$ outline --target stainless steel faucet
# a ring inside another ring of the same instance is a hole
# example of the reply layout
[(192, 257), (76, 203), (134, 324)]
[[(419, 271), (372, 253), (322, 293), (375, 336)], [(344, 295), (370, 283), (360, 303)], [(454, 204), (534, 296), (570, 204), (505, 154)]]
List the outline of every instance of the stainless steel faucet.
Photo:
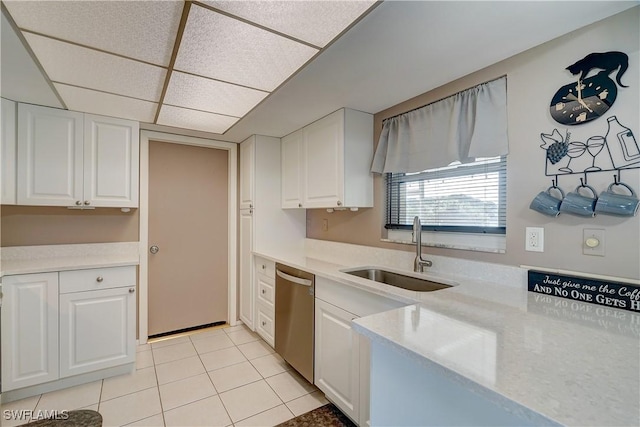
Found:
[(414, 260), (414, 272), (423, 272), (425, 267), (431, 267), (433, 263), (429, 260), (422, 259), (421, 248), (421, 223), (419, 217), (415, 215), (413, 222), (413, 238), (416, 245), (416, 256)]

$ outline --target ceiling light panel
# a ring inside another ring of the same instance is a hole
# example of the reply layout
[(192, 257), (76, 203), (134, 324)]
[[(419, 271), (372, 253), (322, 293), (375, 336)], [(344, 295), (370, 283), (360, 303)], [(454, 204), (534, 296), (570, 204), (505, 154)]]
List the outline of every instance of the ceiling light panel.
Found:
[(29, 33), (24, 33), (25, 37), (48, 76), (53, 81), (113, 93), (155, 102), (159, 100), (167, 71), (163, 68), (132, 60)]
[(225, 1), (203, 0), (205, 4), (272, 29), (322, 48), (326, 45), (373, 5), (376, 1), (235, 1)]
[(198, 6), (192, 5), (174, 67), (175, 69), (219, 80), (268, 91), (272, 91), (316, 54), (318, 50), (267, 31)]
[(185, 2), (178, 0), (132, 1), (28, 1), (2, 0), (12, 17), (20, 28), (107, 51), (159, 65), (167, 66), (170, 60), (183, 8)]
[(53, 83), (56, 89), (70, 110), (90, 113), (145, 122), (152, 123), (157, 109), (158, 104), (151, 102), (85, 89), (58, 83)]
[(222, 134), (232, 126), (239, 118), (205, 112), (186, 109), (167, 105), (162, 105), (157, 124), (182, 128), (191, 129), (215, 133)]
[(244, 87), (174, 71), (171, 76), (164, 100), (166, 104), (239, 117), (243, 116), (268, 95), (268, 93)]

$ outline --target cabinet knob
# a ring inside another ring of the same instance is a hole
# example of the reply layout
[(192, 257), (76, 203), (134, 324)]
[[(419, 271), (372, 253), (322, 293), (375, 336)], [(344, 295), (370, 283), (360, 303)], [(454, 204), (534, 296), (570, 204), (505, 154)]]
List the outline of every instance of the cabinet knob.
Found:
[(252, 209), (253, 207), (252, 203), (251, 205), (250, 203), (249, 208)]
[(253, 209), (250, 209), (249, 212), (250, 215), (254, 214), (253, 213)]
[(266, 322), (264, 321), (260, 322), (262, 323), (262, 326), (266, 326)]
[(98, 276), (96, 280), (98, 283), (104, 282), (102, 281), (104, 280), (102, 276)]
[(84, 205), (90, 205), (90, 201), (86, 200), (84, 201)]
[(263, 288), (261, 292), (263, 293), (261, 294), (266, 294), (266, 292)]
[(264, 271), (266, 268), (266, 266), (265, 265), (261, 265), (261, 267)]
[(134, 293), (135, 292), (135, 288), (131, 288), (127, 291), (130, 293)]
[(337, 206), (342, 206), (342, 202), (341, 201), (337, 201)]
[(83, 203), (82, 202), (78, 200), (78, 201), (75, 202), (76, 205), (79, 206)]
[(298, 206), (300, 208), (304, 207), (303, 206), (302, 203), (299, 203)]

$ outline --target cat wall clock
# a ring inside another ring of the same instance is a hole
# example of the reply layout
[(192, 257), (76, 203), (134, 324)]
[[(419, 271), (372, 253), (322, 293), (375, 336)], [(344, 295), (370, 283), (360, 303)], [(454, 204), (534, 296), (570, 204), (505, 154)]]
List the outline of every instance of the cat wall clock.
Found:
[[(625, 53), (616, 51), (600, 53), (592, 53), (566, 68), (570, 72), (575, 75), (579, 75), (577, 81), (562, 87), (555, 93), (550, 104), (550, 113), (553, 119), (559, 123), (566, 125), (577, 125), (589, 122), (603, 115), (614, 104), (617, 94), (616, 82), (622, 87), (629, 87), (622, 84), (621, 79), (628, 67), (628, 57)], [(588, 73), (594, 69), (602, 69), (596, 75), (587, 78)], [(618, 69), (614, 82), (608, 75)]]

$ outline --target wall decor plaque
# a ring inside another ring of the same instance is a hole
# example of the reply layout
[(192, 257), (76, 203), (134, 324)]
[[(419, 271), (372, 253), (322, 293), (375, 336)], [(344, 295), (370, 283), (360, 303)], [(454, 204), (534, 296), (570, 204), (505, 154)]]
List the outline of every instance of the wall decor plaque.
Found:
[(628, 283), (557, 274), (532, 270), (528, 270), (528, 290), (531, 292), (600, 305), (640, 313), (640, 286)]

